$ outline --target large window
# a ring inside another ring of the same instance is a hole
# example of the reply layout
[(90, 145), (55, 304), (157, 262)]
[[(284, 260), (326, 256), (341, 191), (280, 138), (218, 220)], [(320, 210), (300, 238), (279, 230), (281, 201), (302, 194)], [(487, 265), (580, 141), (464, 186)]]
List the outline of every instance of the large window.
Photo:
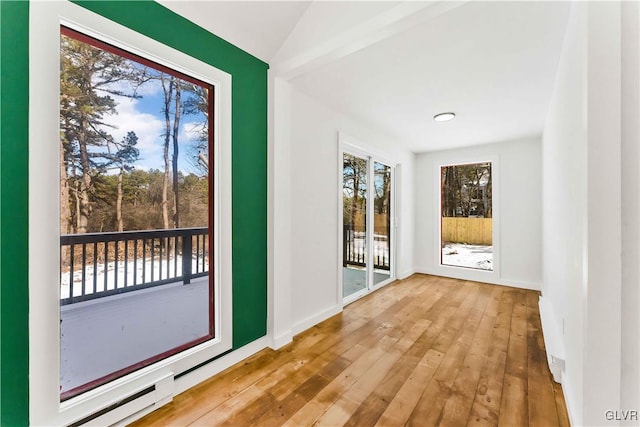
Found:
[(63, 26), (60, 32), (60, 186), (60, 399), (65, 400), (215, 337), (214, 288), (210, 257), (214, 253), (212, 231), (213, 195), (213, 85), (204, 82)]
[[(32, 2), (29, 12), (29, 260), (29, 418), (33, 425), (68, 425), (91, 419), (94, 424), (111, 425), (132, 414), (165, 404), (171, 397), (208, 376), (208, 370), (195, 368), (232, 349), (233, 327), (231, 174), (232, 75), (207, 62), (110, 20), (72, 2)], [(97, 65), (74, 75), (62, 76), (66, 59), (64, 42), (79, 42), (84, 54), (113, 55), (123, 64), (119, 70)], [(187, 94), (194, 84), (208, 93), (208, 138), (200, 137), (205, 114), (181, 105), (179, 122), (174, 133), (176, 88), (179, 79), (187, 87), (180, 87), (181, 104), (195, 104), (196, 96)], [(150, 77), (158, 77), (163, 72), (168, 94), (173, 77), (173, 102), (169, 104), (169, 176), (166, 196), (169, 227), (165, 228), (162, 207), (165, 167), (166, 120), (163, 109), (164, 89)], [(173, 222), (173, 136), (178, 136), (178, 229)], [(87, 135), (74, 135), (71, 127), (83, 118), (96, 120)], [(86, 146), (88, 176), (83, 176), (80, 138), (100, 144)], [(92, 71), (97, 73), (74, 90), (71, 82)], [(103, 116), (94, 115), (91, 105), (64, 111), (90, 101), (96, 102)], [(127, 80), (142, 71), (147, 71), (142, 81)], [(152, 170), (161, 172), (156, 180), (138, 180), (153, 175)], [(182, 304), (182, 297), (192, 298), (195, 304)], [(196, 148), (207, 138), (208, 148)], [(60, 96), (66, 91), (77, 98)]]
[(440, 261), (442, 265), (494, 271), (493, 247), (493, 208), (492, 185), (492, 162), (482, 162), (478, 163), (449, 165), (440, 167), (441, 212)]

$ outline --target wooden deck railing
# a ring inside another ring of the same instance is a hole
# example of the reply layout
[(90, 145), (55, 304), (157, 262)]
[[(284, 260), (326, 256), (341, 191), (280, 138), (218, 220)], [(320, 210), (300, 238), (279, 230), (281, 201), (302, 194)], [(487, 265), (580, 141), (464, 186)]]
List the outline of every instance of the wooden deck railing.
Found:
[(209, 242), (208, 229), (204, 227), (161, 230), (96, 233), (65, 235), (60, 237), (61, 253), (60, 304), (64, 305), (147, 288), (173, 282), (183, 282), (187, 284), (194, 278), (206, 276), (209, 270)]
[[(343, 227), (343, 267), (351, 266), (366, 266), (366, 233), (364, 227), (356, 227), (346, 223)], [(388, 236), (376, 236), (374, 233), (374, 247), (373, 254), (374, 268), (390, 271), (390, 241)]]

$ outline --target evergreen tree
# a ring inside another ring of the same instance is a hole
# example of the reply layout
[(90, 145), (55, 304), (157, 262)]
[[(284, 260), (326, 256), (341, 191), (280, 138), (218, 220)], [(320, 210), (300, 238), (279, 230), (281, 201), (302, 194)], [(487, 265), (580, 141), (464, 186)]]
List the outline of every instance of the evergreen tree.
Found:
[[(72, 193), (75, 201), (75, 233), (86, 233), (92, 207), (91, 202), (92, 183), (99, 169), (113, 161), (108, 146), (114, 144), (113, 138), (105, 129), (114, 127), (103, 121), (105, 115), (116, 113), (116, 102), (111, 95), (137, 97), (135, 90), (130, 93), (118, 89), (117, 84), (121, 82), (131, 82), (135, 88), (145, 81), (145, 72), (124, 57), (108, 52), (76, 39), (63, 35), (61, 39), (60, 61), (61, 65), (60, 89), (61, 157), (60, 156), (62, 214), (61, 222), (69, 220), (72, 216), (69, 204), (69, 193)], [(61, 225), (63, 231), (69, 229)]]

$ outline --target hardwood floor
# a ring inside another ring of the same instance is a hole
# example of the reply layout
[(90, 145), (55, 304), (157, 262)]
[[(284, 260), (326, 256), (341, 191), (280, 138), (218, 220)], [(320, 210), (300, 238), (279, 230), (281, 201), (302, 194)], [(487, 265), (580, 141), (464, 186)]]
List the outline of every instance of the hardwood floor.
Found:
[(277, 351), (266, 349), (175, 398), (171, 403), (135, 423), (134, 426), (250, 426), (305, 426), (309, 425), (384, 426), (569, 426), (561, 387), (554, 383), (547, 366), (537, 302), (538, 292), (432, 276), (416, 275), (390, 285), (346, 307), (343, 312), (295, 337), (294, 342)]

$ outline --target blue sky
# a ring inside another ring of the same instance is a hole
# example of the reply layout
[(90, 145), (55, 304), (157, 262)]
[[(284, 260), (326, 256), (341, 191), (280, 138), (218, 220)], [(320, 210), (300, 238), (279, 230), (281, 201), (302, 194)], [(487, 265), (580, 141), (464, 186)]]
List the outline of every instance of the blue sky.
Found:
[[(117, 103), (117, 114), (104, 116), (104, 122), (116, 128), (104, 127), (118, 142), (129, 132), (134, 131), (138, 137), (137, 147), (140, 152), (140, 159), (135, 165), (136, 169), (164, 169), (163, 150), (165, 126), (164, 115), (162, 111), (164, 100), (162, 88), (160, 82), (156, 80), (151, 80), (138, 88), (137, 94), (142, 98), (134, 99), (111, 95)], [(204, 121), (204, 114), (183, 116), (181, 120), (179, 137), (180, 145), (178, 169), (185, 174), (200, 172), (192, 165), (193, 160), (188, 158), (197, 139), (197, 134), (194, 130)], [(130, 93), (134, 90), (130, 83), (120, 82), (117, 86), (119, 90)], [(170, 147), (170, 156), (173, 151)], [(183, 101), (185, 96), (183, 91)]]

